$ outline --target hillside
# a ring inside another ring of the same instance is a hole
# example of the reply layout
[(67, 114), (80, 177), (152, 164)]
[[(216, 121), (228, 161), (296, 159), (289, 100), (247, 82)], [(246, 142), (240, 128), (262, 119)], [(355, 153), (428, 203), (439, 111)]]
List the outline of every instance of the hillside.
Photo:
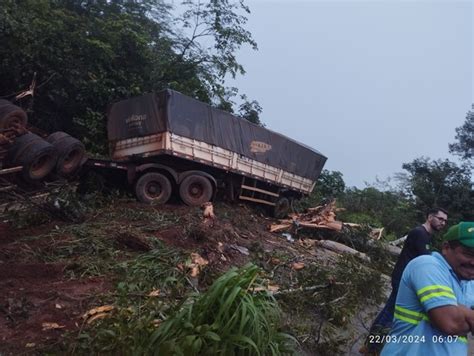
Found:
[[(75, 223), (65, 222), (44, 214), (45, 210), (32, 205), (25, 210), (10, 214), (0, 226), (0, 313), (1, 353), (7, 355), (30, 353), (93, 353), (128, 354), (136, 350), (141, 341), (136, 338), (152, 332), (168, 317), (177, 311), (183, 301), (192, 294), (203, 294), (216, 279), (232, 266), (242, 267), (250, 261), (261, 268), (260, 276), (265, 289), (275, 298), (283, 312), (279, 324), (280, 330), (293, 336), (298, 342), (296, 349), (300, 352), (313, 355), (356, 352), (368, 322), (372, 317), (370, 306), (381, 302), (381, 266), (387, 265), (386, 256), (375, 247), (365, 251), (373, 259), (368, 263), (351, 256), (343, 256), (313, 244), (319, 238), (353, 242), (362, 250), (360, 242), (367, 240), (367, 232), (344, 229), (341, 233), (300, 229), (286, 234), (269, 232), (269, 225), (277, 222), (251, 207), (217, 202), (214, 206), (215, 219), (203, 220), (203, 210), (174, 204), (161, 207), (143, 205), (123, 196), (104, 197), (95, 196), (61, 198), (63, 210), (75, 210)], [(100, 310), (84, 315), (90, 309), (106, 305)]]

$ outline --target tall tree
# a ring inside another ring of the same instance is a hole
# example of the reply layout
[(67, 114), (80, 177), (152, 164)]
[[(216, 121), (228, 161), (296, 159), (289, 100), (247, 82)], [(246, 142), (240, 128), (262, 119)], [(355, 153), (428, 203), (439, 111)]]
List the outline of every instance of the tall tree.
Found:
[(467, 165), (463, 165), (459, 166), (448, 160), (436, 160), (432, 161), (428, 158), (422, 157), (416, 159), (410, 163), (406, 163), (402, 166), (408, 173), (406, 176), (406, 181), (409, 191), (415, 199), (415, 207), (421, 216), (430, 208), (437, 206), (447, 209), (450, 217), (454, 222), (462, 219), (471, 220), (474, 218), (474, 192), (472, 188), (471, 171)]
[(413, 226), (416, 221), (412, 201), (403, 192), (395, 190), (382, 190), (370, 186), (363, 189), (359, 189), (354, 187), (346, 190), (340, 201), (345, 210), (339, 215), (342, 220), (351, 222), (366, 223), (385, 228), (388, 235), (394, 235), (391, 237), (401, 237)]
[(466, 118), (464, 124), (460, 127), (456, 128), (456, 137), (457, 142), (449, 145), (449, 149), (451, 153), (458, 155), (463, 159), (468, 161), (472, 164), (472, 159), (474, 155), (474, 105), (473, 103), (472, 109), (467, 113)]
[(236, 52), (242, 45), (247, 44), (256, 50), (257, 46), (250, 33), (243, 27), (247, 21), (246, 14), (250, 14), (250, 9), (244, 4), (243, 0), (236, 1), (222, 0), (187, 0), (180, 2), (185, 10), (177, 20), (185, 31), (179, 31), (176, 43), (179, 60), (190, 61), (199, 66), (201, 79), (209, 84), (216, 94), (220, 95), (220, 99), (225, 101), (225, 97), (228, 93), (223, 85), (225, 76), (229, 73), (233, 78), (238, 74), (245, 74), (245, 69), (237, 62)]

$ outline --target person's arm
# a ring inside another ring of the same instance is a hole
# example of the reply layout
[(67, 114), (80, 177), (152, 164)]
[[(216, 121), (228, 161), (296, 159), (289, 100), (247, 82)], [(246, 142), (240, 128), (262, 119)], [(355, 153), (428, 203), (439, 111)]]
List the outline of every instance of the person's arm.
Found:
[(449, 335), (466, 335), (469, 331), (474, 331), (474, 311), (463, 305), (459, 304), (455, 293), (452, 287), (452, 277), (447, 269), (442, 267), (440, 263), (436, 262), (434, 257), (422, 256), (413, 261), (417, 268), (412, 269), (406, 274), (411, 286), (423, 308), (427, 314), (430, 321), (433, 325), (442, 332)]
[(466, 335), (470, 330), (472, 333), (474, 326), (474, 311), (467, 308), (461, 305), (446, 305), (444, 306), (437, 307), (428, 311), (428, 315), (431, 322), (434, 326), (444, 333), (450, 335)]

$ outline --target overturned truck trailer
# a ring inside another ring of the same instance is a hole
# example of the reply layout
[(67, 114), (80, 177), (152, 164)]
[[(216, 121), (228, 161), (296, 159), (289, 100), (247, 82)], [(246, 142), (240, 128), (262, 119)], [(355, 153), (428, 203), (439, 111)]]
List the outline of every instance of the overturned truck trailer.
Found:
[[(108, 116), (108, 133), (110, 152), (116, 168), (127, 170), (128, 182), (135, 185), (135, 192), (140, 201), (151, 203), (165, 203), (175, 191), (187, 205), (198, 205), (211, 199), (218, 191), (223, 192), (228, 198), (245, 200), (272, 206), (276, 216), (285, 215), (293, 199), (298, 199), (311, 192), (327, 158), (318, 151), (279, 134), (172, 90), (166, 90), (118, 102), (110, 106)], [(96, 160), (93, 164), (100, 166), (111, 164)]]

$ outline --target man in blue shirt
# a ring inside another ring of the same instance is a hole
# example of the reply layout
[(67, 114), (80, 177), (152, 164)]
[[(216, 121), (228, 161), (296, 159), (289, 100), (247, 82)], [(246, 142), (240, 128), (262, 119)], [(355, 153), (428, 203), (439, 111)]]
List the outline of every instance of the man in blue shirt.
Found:
[(396, 301), (393, 326), (389, 335), (385, 336), (384, 340), (368, 340), (377, 343), (385, 343), (381, 356), (404, 355), (467, 355), (468, 349), (466, 336), (468, 332), (474, 331), (474, 311), (470, 309), (474, 305), (473, 282), (468, 282), (474, 280), (474, 222), (462, 222), (450, 228), (445, 235), (441, 254), (437, 253), (417, 257), (408, 264), (403, 273)]
[(379, 313), (373, 322), (371, 326), (363, 348), (359, 351), (367, 355), (378, 354), (383, 344), (369, 343), (374, 337), (380, 338), (388, 333), (391, 328), (394, 314), (395, 302), (402, 274), (408, 263), (413, 259), (421, 255), (430, 255), (432, 237), (434, 233), (438, 232), (445, 227), (447, 220), (447, 211), (441, 208), (433, 208), (428, 211), (426, 220), (423, 224), (416, 227), (408, 233), (402, 250), (398, 258), (392, 274), (391, 283), (392, 287), (392, 291), (384, 307)]

